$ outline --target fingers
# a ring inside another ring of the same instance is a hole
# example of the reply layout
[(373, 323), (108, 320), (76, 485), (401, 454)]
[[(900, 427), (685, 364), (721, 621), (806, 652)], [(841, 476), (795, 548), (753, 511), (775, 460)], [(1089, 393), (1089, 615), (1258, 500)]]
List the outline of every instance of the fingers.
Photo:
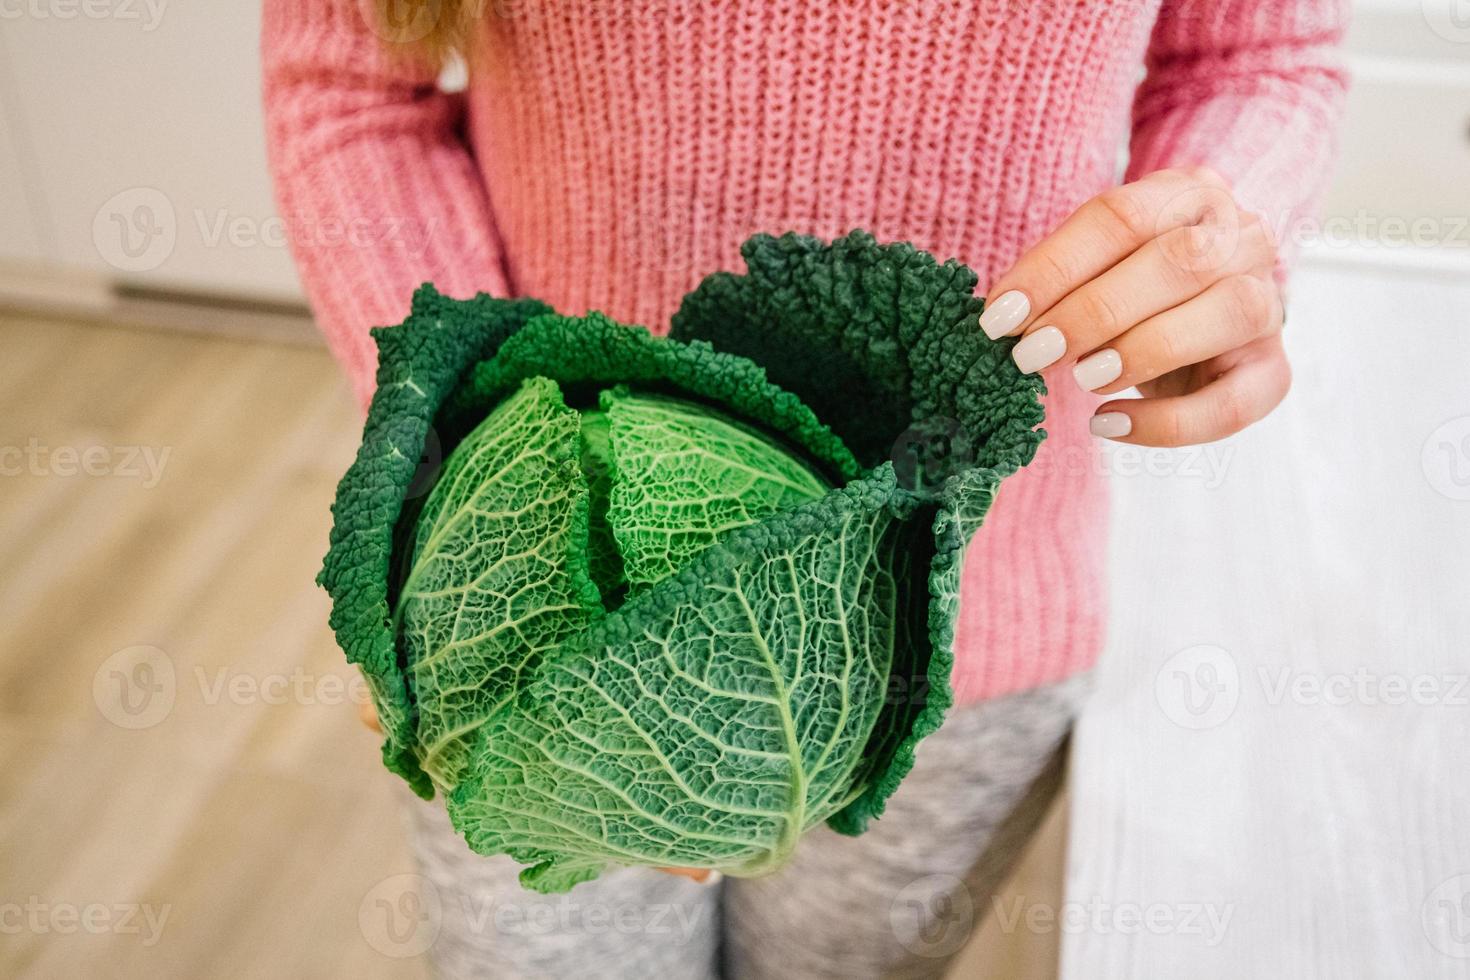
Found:
[(1223, 278), (1189, 301), (1147, 319), (1077, 361), (1073, 369), (1074, 378), (1081, 388), (1111, 394), (1244, 346), (1259, 338), (1279, 331), (1283, 322), (1279, 292), (1271, 281), (1250, 273)]
[(1279, 334), (1260, 338), (1238, 352), (1224, 372), (1197, 389), (1179, 396), (1109, 401), (1101, 405), (1089, 424), (1093, 435), (1133, 444), (1167, 447), (1205, 443), (1229, 436), (1268, 414), (1284, 398), (1290, 386), (1290, 369), (1283, 352)]
[(1107, 271), (1073, 291), (1036, 319), (1012, 352), (1020, 371), (1031, 374), (1073, 359), (1113, 339), (1147, 319), (1194, 298), (1222, 278), (1267, 265), (1274, 252), (1262, 222), (1203, 223), (1174, 229), (1147, 243)]
[(697, 882), (713, 885), (718, 883), (723, 877), (720, 873), (708, 868), (663, 867), (656, 869), (667, 874), (689, 878)]
[(381, 733), (382, 730), (378, 719), (374, 704), (370, 700), (359, 703), (358, 709), (359, 719), (366, 727), (375, 732)]
[(1018, 260), (1014, 267), (992, 284), (989, 293), (992, 298), (979, 320), (983, 331), (993, 339), (1019, 332), (1035, 323), (1035, 315), (1050, 309), (1078, 286), (1102, 274), (1145, 243), (1174, 228), (1195, 224), (1210, 215), (1235, 214), (1235, 204), (1224, 181), (1211, 171), (1200, 169), (1162, 171), (1108, 191), (1084, 204), (1047, 237)]

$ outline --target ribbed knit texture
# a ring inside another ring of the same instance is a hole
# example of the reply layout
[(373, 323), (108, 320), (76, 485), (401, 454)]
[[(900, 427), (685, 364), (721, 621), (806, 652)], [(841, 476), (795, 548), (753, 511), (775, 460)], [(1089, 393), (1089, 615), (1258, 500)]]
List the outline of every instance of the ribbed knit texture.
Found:
[[(1345, 83), (1335, 49), (1346, 24), (1341, 0), (1017, 0), (506, 0), (486, 3), (465, 94), (439, 93), (432, 76), (388, 55), (366, 16), (370, 0), (266, 0), (263, 45), (269, 145), (280, 207), (317, 320), (365, 403), (376, 363), (368, 328), (402, 320), (415, 286), (431, 280), (446, 294), (532, 295), (571, 315), (595, 308), (662, 333), (682, 296), (710, 271), (739, 268), (738, 245), (753, 232), (799, 231), (829, 239), (856, 227), (968, 263), (987, 283), (1082, 202), (1115, 182), (1119, 147), (1131, 128), (1130, 179), (1160, 168), (1205, 163), (1233, 181), (1238, 198), (1277, 227), (1310, 211), (1326, 180)], [(1062, 678), (1094, 662), (1104, 630), (1105, 493), (1086, 422), (1097, 401), (1063, 373), (1049, 379), (1047, 439), (1033, 465), (1007, 483), (967, 558), (953, 682), (962, 704)]]

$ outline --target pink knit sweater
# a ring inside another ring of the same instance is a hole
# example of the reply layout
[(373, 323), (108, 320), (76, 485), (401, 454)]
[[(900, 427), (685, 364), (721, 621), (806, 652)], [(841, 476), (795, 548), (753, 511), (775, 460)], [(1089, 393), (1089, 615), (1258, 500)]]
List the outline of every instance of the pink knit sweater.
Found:
[[(1206, 163), (1233, 181), (1238, 198), (1279, 228), (1308, 209), (1325, 181), (1345, 82), (1335, 51), (1346, 21), (1343, 0), (812, 0), (507, 0), (487, 3), (465, 94), (442, 94), (431, 76), (386, 57), (367, 15), (372, 0), (266, 0), (263, 45), (270, 154), (282, 213), (321, 329), (365, 401), (376, 363), (368, 328), (402, 320), (414, 287), (428, 280), (450, 295), (532, 295), (569, 314), (594, 309), (662, 332), (681, 297), (711, 270), (740, 268), (737, 246), (752, 233), (794, 230), (829, 239), (856, 227), (966, 262), (989, 282), (1080, 203), (1117, 181), (1121, 145), (1132, 130), (1128, 179), (1165, 167)], [(955, 690), (962, 704), (1062, 678), (1093, 663), (1104, 635), (1105, 489), (1086, 423), (1097, 399), (1058, 375), (1047, 400), (1047, 438), (1034, 464), (1008, 482), (968, 555), (957, 640)], [(436, 5), (399, 3), (406, 14)]]

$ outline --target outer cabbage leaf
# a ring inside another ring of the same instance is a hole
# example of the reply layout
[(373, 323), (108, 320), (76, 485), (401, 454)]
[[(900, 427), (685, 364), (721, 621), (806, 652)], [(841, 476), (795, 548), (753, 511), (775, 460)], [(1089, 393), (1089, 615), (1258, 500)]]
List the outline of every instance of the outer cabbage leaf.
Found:
[(528, 865), (522, 883), (541, 891), (562, 891), (614, 864), (703, 866), (751, 876), (780, 867), (804, 832), (850, 804), (863, 750), (883, 703), (904, 596), (890, 572), (894, 534), (904, 515), (891, 466), (871, 478), (722, 537), (672, 578), (608, 616), (588, 634), (586, 644), (564, 651), (525, 692), (481, 729), (470, 776), (450, 797), (450, 815), (476, 851), (508, 854)]
[(765, 366), (771, 379), (812, 407), (867, 467), (891, 460), (903, 487), (932, 502), (915, 515), (932, 533), (906, 535), (910, 574), (928, 572), (928, 607), (909, 610), (911, 644), (896, 652), (892, 696), (866, 753), (873, 768), (867, 791), (831, 822), (836, 830), (859, 834), (910, 770), (918, 741), (939, 727), (950, 704), (953, 631), (964, 549), (983, 520), (1002, 479), (1030, 461), (1043, 438), (1040, 377), (1021, 374), (1008, 355), (1015, 340), (991, 341), (976, 326), (984, 302), (973, 295), (978, 281), (973, 271), (954, 261), (942, 263), (908, 244), (880, 245), (867, 233), (855, 232), (828, 245), (804, 236), (754, 236), (741, 248), (748, 272), (711, 274), (687, 297), (673, 320), (670, 338), (688, 342), (707, 341), (720, 350), (748, 356)]
[(432, 783), (419, 767), (415, 752), (415, 713), (391, 621), (390, 604), (395, 575), (395, 538), (414, 489), (435, 461), (425, 447), (440, 409), (474, 364), (493, 355), (503, 342), (534, 316), (549, 312), (549, 307), (535, 300), (498, 300), (483, 294), (465, 302), (448, 299), (426, 285), (415, 293), (409, 317), (400, 326), (372, 331), (379, 348), (377, 382), (357, 456), (338, 486), (330, 545), (318, 581), (333, 598), (329, 623), (349, 661), (359, 665), (373, 697), (384, 734), (383, 759), (388, 769), (404, 777), (419, 795), (432, 797)]

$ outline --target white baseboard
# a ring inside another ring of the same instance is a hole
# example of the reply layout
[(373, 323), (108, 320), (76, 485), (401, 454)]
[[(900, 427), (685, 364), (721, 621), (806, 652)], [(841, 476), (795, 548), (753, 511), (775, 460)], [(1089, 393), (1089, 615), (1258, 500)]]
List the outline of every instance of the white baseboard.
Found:
[(1416, 274), (1450, 279), (1463, 283), (1470, 283), (1470, 248), (1432, 247), (1416, 247), (1369, 243), (1346, 245), (1309, 245), (1302, 248), (1300, 257), (1303, 264), (1371, 269)]
[(275, 343), (316, 346), (322, 343), (307, 309), (300, 304), (229, 295), (168, 289), (118, 282), (106, 276), (71, 269), (0, 259), (0, 310), (142, 328), (162, 329)]

